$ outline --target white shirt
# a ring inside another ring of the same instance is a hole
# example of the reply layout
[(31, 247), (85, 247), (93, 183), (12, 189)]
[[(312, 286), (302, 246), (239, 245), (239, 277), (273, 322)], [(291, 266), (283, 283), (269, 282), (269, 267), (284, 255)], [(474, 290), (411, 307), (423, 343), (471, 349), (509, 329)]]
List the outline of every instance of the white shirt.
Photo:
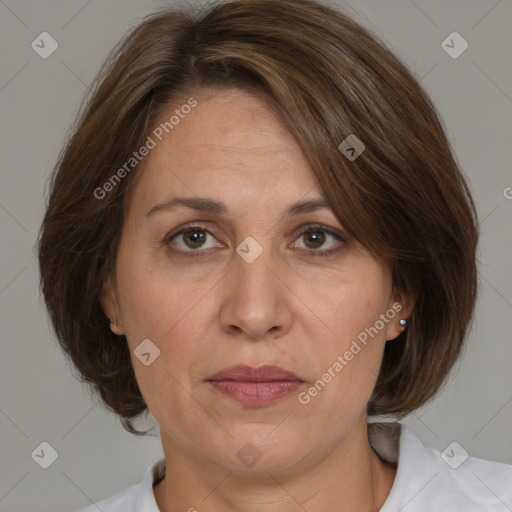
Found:
[[(466, 455), (460, 445), (451, 444), (442, 454), (439, 450), (425, 447), (419, 439), (408, 426), (397, 423), (368, 423), (368, 435), (371, 446), (383, 459), (397, 464), (397, 472), (392, 488), (380, 512), (430, 512), (434, 511), (453, 512), (512, 512), (512, 465), (484, 460)], [(160, 512), (153, 493), (153, 484), (159, 481), (165, 475), (165, 459), (163, 458), (147, 468), (141, 482), (82, 510), (79, 512), (98, 512), (98, 508), (103, 512)]]

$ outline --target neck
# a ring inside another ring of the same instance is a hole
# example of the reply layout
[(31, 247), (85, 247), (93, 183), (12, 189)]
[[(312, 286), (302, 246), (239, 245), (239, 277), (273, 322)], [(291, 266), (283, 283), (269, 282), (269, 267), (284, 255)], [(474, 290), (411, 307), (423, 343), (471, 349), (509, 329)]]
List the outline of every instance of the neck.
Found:
[(161, 512), (202, 510), (207, 509), (212, 512), (260, 512), (264, 506), (278, 512), (295, 512), (301, 508), (308, 510), (340, 510), (344, 512), (379, 511), (388, 496), (396, 474), (396, 466), (380, 459), (370, 446), (367, 435), (366, 416), (343, 440), (324, 457), (317, 458), (313, 455), (289, 470), (273, 473), (267, 471), (244, 473), (231, 471), (196, 453), (184, 452), (162, 432), (162, 441), (166, 462), (166, 478), (154, 487), (155, 498)]

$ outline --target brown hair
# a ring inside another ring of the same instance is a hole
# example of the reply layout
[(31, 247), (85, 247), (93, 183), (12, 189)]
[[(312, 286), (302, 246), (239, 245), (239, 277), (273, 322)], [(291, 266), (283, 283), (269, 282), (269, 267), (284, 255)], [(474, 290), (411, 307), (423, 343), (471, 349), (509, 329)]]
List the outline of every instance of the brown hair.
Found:
[[(404, 416), (430, 399), (439, 389), (459, 355), (472, 320), (477, 291), (476, 251), (478, 236), (476, 211), (468, 186), (453, 156), (436, 109), (416, 79), (377, 37), (340, 12), (313, 0), (235, 0), (207, 6), (202, 10), (177, 11), (168, 9), (151, 14), (129, 32), (112, 52), (94, 82), (72, 132), (60, 154), (51, 181), (51, 192), (40, 235), (39, 252), (42, 291), (59, 342), (85, 382), (100, 394), (104, 404), (121, 417), (124, 428), (139, 435), (130, 420), (148, 410), (134, 375), (126, 338), (113, 333), (98, 300), (103, 284), (115, 269), (116, 254), (123, 225), (123, 198), (137, 171), (132, 171), (99, 200), (94, 194), (145, 141), (157, 120), (173, 100), (202, 89), (237, 87), (263, 96), (299, 142), (330, 205), (349, 235), (376, 256), (391, 262), (394, 286), (412, 298), (414, 305), (407, 330), (386, 344), (381, 370), (367, 410), (369, 414)], [(365, 144), (365, 149), (356, 160), (350, 160), (337, 147), (352, 133)]]

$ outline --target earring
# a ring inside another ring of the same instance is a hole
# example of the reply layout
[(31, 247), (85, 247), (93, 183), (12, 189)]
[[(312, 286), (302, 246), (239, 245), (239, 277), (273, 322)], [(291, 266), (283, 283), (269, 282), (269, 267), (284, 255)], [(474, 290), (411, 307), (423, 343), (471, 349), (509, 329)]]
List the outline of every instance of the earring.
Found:
[(110, 323), (113, 323), (115, 321), (112, 319), (110, 319)]
[(401, 319), (400, 322), (401, 327), (405, 329), (407, 325), (407, 319)]

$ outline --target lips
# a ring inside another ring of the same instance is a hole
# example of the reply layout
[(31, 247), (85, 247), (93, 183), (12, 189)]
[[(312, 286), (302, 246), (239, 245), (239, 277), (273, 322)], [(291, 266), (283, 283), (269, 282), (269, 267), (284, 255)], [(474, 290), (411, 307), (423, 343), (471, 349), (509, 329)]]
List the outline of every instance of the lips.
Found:
[(294, 373), (279, 367), (266, 365), (256, 368), (245, 365), (237, 365), (218, 372), (207, 380), (212, 389), (246, 406), (255, 407), (269, 406), (302, 387), (306, 383)]
[(271, 382), (288, 381), (305, 382), (294, 373), (279, 367), (275, 366), (266, 365), (256, 368), (245, 365), (238, 365), (224, 369), (207, 379), (209, 381), (229, 381), (252, 382)]

